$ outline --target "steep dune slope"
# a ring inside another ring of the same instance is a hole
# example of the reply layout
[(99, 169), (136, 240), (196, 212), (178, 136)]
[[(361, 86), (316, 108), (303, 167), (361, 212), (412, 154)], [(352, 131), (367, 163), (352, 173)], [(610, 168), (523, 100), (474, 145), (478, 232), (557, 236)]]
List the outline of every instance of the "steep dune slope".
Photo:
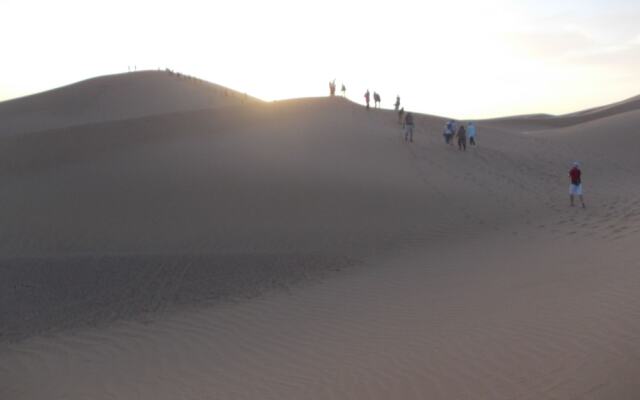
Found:
[[(392, 145), (393, 136), (383, 136), (362, 111), (342, 101), (314, 100), (305, 102), (271, 105), (254, 104), (230, 109), (189, 112), (9, 137), (4, 139), (3, 169), (7, 180), (16, 182), (14, 187), (5, 187), (7, 194), (12, 193), (5, 220), (12, 234), (3, 250), (4, 254), (40, 254), (103, 252), (176, 252), (200, 248), (245, 251), (249, 245), (264, 250), (289, 247), (304, 250), (304, 231), (319, 233), (328, 228), (326, 240), (333, 241), (339, 231), (362, 241), (367, 232), (385, 231), (385, 226), (404, 226), (400, 211), (387, 218), (386, 209), (392, 210), (398, 196), (415, 211), (421, 198), (413, 195), (422, 191), (404, 148)], [(37, 229), (21, 220), (24, 215), (33, 216)], [(322, 243), (311, 239), (309, 246), (318, 250)], [(297, 237), (303, 240), (294, 246), (286, 241)]]
[[(340, 100), (321, 99), (268, 105), (256, 103), (235, 107), (174, 114), (2, 137), (3, 204), (0, 220), (5, 227), (2, 234), (3, 271), (8, 290), (19, 280), (23, 285), (2, 304), (8, 308), (21, 307), (22, 313), (1, 313), (16, 318), (7, 325), (11, 336), (69, 324), (69, 310), (88, 322), (96, 314), (113, 316), (113, 304), (122, 304), (124, 286), (114, 285), (115, 295), (90, 276), (102, 276), (105, 281), (119, 280), (126, 268), (148, 271), (133, 279), (139, 284), (153, 277), (161, 294), (178, 283), (174, 281), (187, 264), (191, 273), (179, 281), (180, 294), (164, 296), (160, 307), (184, 297), (197, 300), (228, 294), (254, 293), (263, 284), (279, 286), (296, 276), (342, 267), (342, 260), (359, 256), (408, 234), (416, 214), (426, 212), (429, 202), (404, 148), (367, 118), (366, 111)], [(157, 307), (156, 290), (142, 291), (142, 300), (123, 303), (129, 307), (114, 314), (121, 317)], [(103, 301), (78, 311), (76, 304), (87, 304), (82, 293), (102, 293)], [(60, 276), (70, 275), (59, 285), (51, 285), (51, 268)], [(35, 311), (40, 317), (25, 321), (19, 316)], [(42, 288), (36, 297), (28, 287)]]

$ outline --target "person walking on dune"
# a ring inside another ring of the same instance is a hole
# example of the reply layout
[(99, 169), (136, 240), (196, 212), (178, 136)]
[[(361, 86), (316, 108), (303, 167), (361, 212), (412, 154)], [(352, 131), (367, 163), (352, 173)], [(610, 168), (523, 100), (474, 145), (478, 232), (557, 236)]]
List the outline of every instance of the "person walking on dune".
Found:
[(586, 208), (586, 206), (583, 197), (581, 178), (581, 172), (578, 162), (574, 162), (573, 166), (569, 172), (570, 182), (571, 180), (570, 189), (570, 206), (573, 207), (574, 205), (574, 196), (578, 196), (581, 202), (582, 208)]
[(467, 128), (467, 135), (469, 139), (469, 145), (474, 146), (476, 145), (476, 127), (474, 123), (473, 122), (469, 122)]
[(343, 83), (341, 87), (341, 89), (342, 97), (346, 97), (346, 87), (344, 83)]
[(443, 133), (444, 139), (446, 144), (452, 144), (452, 139), (455, 132), (454, 131), (454, 122), (453, 120), (449, 120), (445, 125), (445, 127)]
[(394, 102), (395, 111), (398, 111), (400, 106), (400, 99), (399, 95), (397, 95), (395, 103)]
[(334, 97), (335, 95), (336, 88), (335, 79), (334, 80), (329, 82), (330, 96), (330, 97)]
[(460, 125), (457, 132), (458, 144), (459, 150), (464, 151), (466, 151), (467, 135), (466, 130), (464, 126), (464, 124), (460, 124)]
[(413, 116), (411, 112), (408, 112), (405, 117), (404, 122), (404, 138), (405, 142), (413, 142), (413, 138), (414, 122)]
[(364, 97), (365, 97), (366, 105), (366, 106), (367, 111), (370, 107), (370, 93), (368, 89), (366, 90)]
[(373, 95), (374, 101), (374, 108), (379, 108), (380, 104), (380, 95), (376, 92), (375, 91)]

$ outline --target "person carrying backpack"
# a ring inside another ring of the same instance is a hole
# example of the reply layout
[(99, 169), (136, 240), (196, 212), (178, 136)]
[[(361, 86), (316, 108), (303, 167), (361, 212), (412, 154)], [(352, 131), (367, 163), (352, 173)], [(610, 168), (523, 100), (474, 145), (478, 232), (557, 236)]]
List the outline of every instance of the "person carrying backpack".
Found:
[(410, 141), (408, 142), (413, 142), (413, 138), (414, 122), (413, 116), (411, 112), (408, 112), (405, 117), (404, 122), (404, 138), (405, 142)]

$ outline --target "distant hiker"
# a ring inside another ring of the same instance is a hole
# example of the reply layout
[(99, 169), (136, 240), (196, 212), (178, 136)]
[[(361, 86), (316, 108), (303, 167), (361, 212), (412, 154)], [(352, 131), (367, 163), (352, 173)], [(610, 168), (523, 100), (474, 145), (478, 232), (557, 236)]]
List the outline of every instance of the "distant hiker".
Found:
[(476, 127), (474, 123), (473, 122), (469, 122), (467, 128), (467, 133), (469, 140), (469, 144), (475, 146), (476, 144), (476, 139), (475, 141), (476, 135)]
[(367, 111), (370, 107), (370, 93), (368, 89), (367, 90), (364, 96), (365, 98)]
[(574, 196), (578, 196), (581, 202), (582, 208), (586, 208), (583, 196), (581, 178), (581, 171), (579, 167), (579, 162), (574, 162), (573, 166), (569, 172), (571, 182), (570, 187), (570, 206), (573, 207), (574, 205)]
[(446, 144), (452, 144), (452, 140), (454, 133), (454, 122), (453, 120), (449, 120), (445, 125), (445, 127), (443, 133), (444, 138)]
[(404, 108), (401, 108), (398, 112), (398, 122), (401, 123), (403, 122), (404, 110)]
[(329, 82), (330, 94), (331, 97), (334, 97), (335, 95), (336, 88), (335, 79), (334, 80)]
[(341, 92), (343, 97), (346, 97), (346, 85), (345, 87), (344, 82), (341, 87)]
[(466, 147), (467, 139), (466, 130), (463, 124), (461, 124), (457, 132), (458, 144), (459, 150), (464, 151), (466, 151)]
[(410, 141), (408, 142), (413, 142), (413, 138), (414, 122), (413, 116), (411, 112), (408, 112), (405, 117), (404, 122), (404, 138), (405, 142)]
[(397, 95), (395, 103), (394, 102), (395, 111), (398, 111), (400, 106), (400, 99), (399, 95)]
[(452, 120), (452, 127), (451, 125), (452, 131), (452, 135), (450, 144), (453, 145), (453, 139), (456, 135), (458, 131), (459, 125), (458, 121)]
[(374, 92), (374, 106), (375, 108), (379, 108), (381, 99), (380, 100), (380, 95), (376, 92)]

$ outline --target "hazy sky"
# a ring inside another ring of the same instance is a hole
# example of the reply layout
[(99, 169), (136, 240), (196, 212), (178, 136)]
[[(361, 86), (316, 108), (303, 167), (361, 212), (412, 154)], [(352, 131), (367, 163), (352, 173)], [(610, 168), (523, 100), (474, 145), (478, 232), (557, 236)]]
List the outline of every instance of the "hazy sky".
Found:
[(530, 0), (363, 1), (243, 0), (177, 1), (0, 0), (0, 26), (1, 48), (0, 100), (21, 96), (103, 74), (125, 72), (129, 65), (142, 69), (171, 68), (245, 92), (267, 100), (326, 95), (330, 78), (346, 84), (348, 97), (360, 102), (366, 88), (380, 92), (384, 106), (390, 107), (397, 93), (407, 108), (427, 113), (459, 117), (483, 117), (537, 112), (562, 113), (620, 100), (640, 94), (640, 8), (637, 0)]

